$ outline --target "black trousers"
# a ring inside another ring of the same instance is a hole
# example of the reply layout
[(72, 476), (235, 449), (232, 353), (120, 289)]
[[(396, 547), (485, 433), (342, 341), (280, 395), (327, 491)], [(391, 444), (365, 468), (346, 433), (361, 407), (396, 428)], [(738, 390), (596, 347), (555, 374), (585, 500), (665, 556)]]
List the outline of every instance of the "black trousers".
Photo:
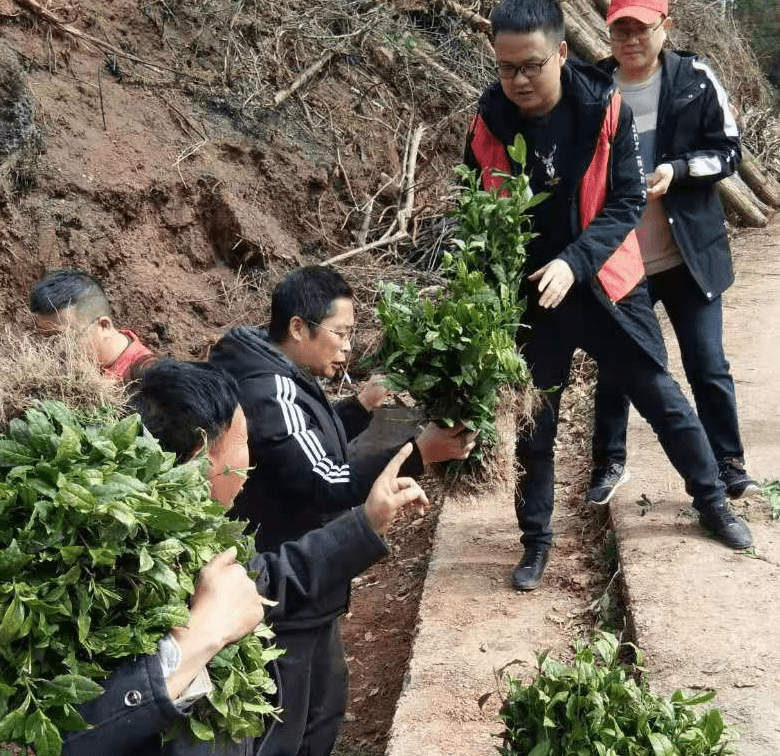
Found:
[[(744, 462), (744, 451), (740, 436), (734, 383), (723, 347), (723, 305), (721, 295), (707, 301), (684, 263), (673, 268), (647, 277), (650, 303), (662, 302), (677, 336), (685, 374), (691, 388), (699, 417), (706, 432), (717, 461), (733, 459)], [(629, 406), (628, 400), (606, 376), (600, 376), (596, 393), (593, 444), (594, 465), (605, 465), (613, 461), (626, 464), (626, 434)]]
[[(627, 395), (638, 411), (651, 425), (670, 461), (683, 478), (696, 508), (722, 500), (726, 491), (718, 476), (718, 467), (705, 432), (696, 414), (665, 366), (663, 359), (654, 359), (605, 307), (586, 286), (576, 286), (556, 309), (543, 311), (530, 296), (527, 318), (531, 331), (519, 335), (524, 338), (523, 351), (535, 385), (546, 392), (543, 406), (530, 433), (518, 435), (516, 453), (521, 470), (515, 493), (515, 506), (523, 544), (549, 546), (552, 541), (551, 520), (554, 502), (554, 449), (561, 393), (568, 382), (571, 359), (575, 348), (581, 348), (597, 361), (600, 373), (606, 374)], [(660, 328), (650, 305), (645, 288), (631, 299), (632, 316), (652, 343), (658, 343), (658, 355), (665, 356)]]
[(286, 650), (286, 654), (276, 660), (279, 676), (279, 704), (282, 709), (281, 722), (272, 722), (257, 752), (256, 756), (327, 756), (333, 750), (346, 709), (348, 698), (348, 673), (342, 641), (339, 618), (310, 630), (278, 632), (275, 641), (277, 646)]

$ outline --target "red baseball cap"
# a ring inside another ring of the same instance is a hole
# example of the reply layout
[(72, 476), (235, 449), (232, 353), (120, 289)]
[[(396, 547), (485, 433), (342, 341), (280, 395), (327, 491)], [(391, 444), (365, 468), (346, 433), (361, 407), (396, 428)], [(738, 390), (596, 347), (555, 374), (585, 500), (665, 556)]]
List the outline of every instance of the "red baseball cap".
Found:
[(627, 17), (634, 18), (645, 24), (651, 24), (657, 21), (660, 16), (668, 16), (668, 0), (612, 0), (606, 17), (606, 21), (608, 25), (620, 18)]

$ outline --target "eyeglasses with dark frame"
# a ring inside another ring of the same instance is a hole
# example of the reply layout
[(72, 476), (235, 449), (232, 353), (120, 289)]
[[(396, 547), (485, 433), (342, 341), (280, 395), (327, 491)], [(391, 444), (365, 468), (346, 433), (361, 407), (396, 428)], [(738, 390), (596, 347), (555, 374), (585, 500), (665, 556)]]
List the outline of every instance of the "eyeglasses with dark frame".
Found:
[(618, 27), (613, 25), (609, 29), (609, 36), (611, 41), (621, 43), (626, 42), (635, 37), (639, 41), (644, 42), (648, 40), (654, 32), (658, 30), (663, 25), (665, 18), (662, 16), (658, 23), (654, 25), (641, 28), (631, 27)]
[(535, 78), (541, 75), (544, 66), (555, 54), (557, 50), (551, 53), (545, 60), (540, 63), (528, 63), (521, 65), (516, 65), (506, 62), (498, 63), (496, 68), (501, 79), (514, 79), (519, 72), (525, 77), (530, 79)]
[(315, 327), (320, 328), (339, 338), (344, 343), (351, 341), (354, 337), (356, 328), (353, 326), (344, 332), (340, 331), (336, 331), (325, 326), (320, 323), (316, 323), (310, 320), (305, 321)]

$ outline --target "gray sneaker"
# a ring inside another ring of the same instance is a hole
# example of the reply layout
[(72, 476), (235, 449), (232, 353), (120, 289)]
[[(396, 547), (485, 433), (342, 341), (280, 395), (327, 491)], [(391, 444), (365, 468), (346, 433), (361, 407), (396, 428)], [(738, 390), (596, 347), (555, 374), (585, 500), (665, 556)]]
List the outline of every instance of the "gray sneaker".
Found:
[(624, 465), (616, 462), (611, 462), (604, 466), (595, 467), (592, 472), (590, 487), (585, 497), (585, 505), (600, 506), (607, 504), (613, 496), (617, 488), (630, 479), (630, 473)]

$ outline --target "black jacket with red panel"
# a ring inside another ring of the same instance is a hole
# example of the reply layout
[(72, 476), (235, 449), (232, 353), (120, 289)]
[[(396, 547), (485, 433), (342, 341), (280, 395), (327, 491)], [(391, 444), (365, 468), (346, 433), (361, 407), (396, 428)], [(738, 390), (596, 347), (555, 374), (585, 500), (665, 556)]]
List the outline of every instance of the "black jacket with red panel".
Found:
[[(665, 365), (665, 352), (657, 337), (657, 326), (647, 323), (646, 306), (636, 307), (637, 300), (647, 304), (642, 260), (634, 230), (646, 205), (646, 189), (637, 136), (630, 109), (623, 103), (611, 77), (590, 64), (567, 60), (561, 71), (562, 94), (571, 110), (573, 123), (569, 152), (573, 159), (572, 174), (577, 177), (572, 195), (568, 198), (569, 216), (555, 221), (569, 224), (571, 242), (555, 256), (568, 263), (575, 277), (575, 286), (587, 286), (636, 342), (656, 361)], [(484, 91), (468, 135), (464, 158), (466, 165), (480, 172), (484, 188), (499, 188), (501, 179), (493, 171), (519, 173), (520, 167), (508, 156), (507, 149), (524, 126), (517, 107), (506, 96), (497, 81)], [(533, 227), (544, 242), (546, 228)]]

